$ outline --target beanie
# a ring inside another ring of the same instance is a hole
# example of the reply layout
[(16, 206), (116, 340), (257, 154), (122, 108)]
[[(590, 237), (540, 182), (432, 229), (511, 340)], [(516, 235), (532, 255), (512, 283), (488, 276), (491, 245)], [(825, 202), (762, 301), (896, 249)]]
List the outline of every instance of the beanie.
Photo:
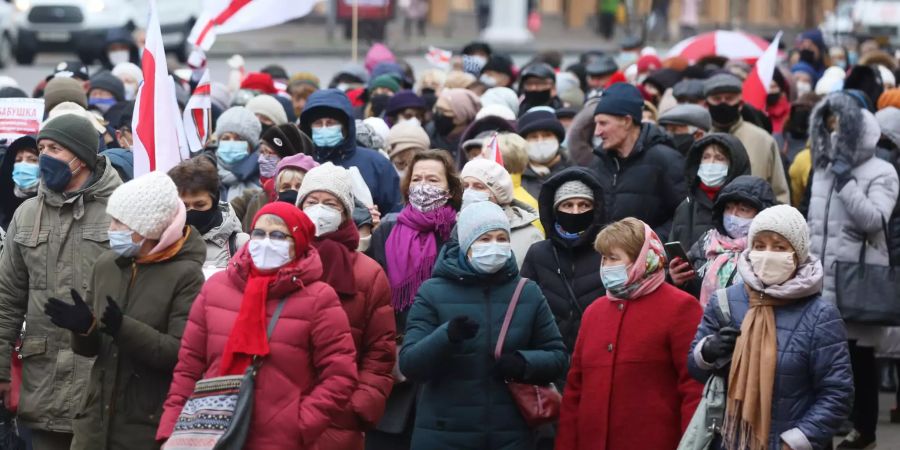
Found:
[(508, 56), (496, 54), (491, 56), (482, 68), (482, 73), (489, 71), (497, 72), (505, 75), (509, 77), (511, 81), (515, 81), (515, 77), (513, 69), (513, 61)]
[(292, 123), (287, 123), (271, 127), (262, 134), (261, 140), (281, 158), (283, 158), (300, 153), (312, 154), (313, 150), (313, 146), (311, 140)]
[(385, 74), (386, 75), (381, 75), (371, 80), (369, 84), (368, 89), (370, 92), (378, 88), (386, 88), (395, 93), (400, 90), (400, 84), (394, 76)]
[(319, 88), (320, 82), (319, 78), (314, 74), (310, 72), (298, 72), (290, 77), (290, 84), (301, 83), (309, 85), (317, 89)]
[(880, 110), (885, 108), (890, 107), (900, 108), (900, 88), (892, 88), (884, 91), (880, 96), (877, 101), (877, 108)]
[(264, 94), (277, 94), (277, 90), (275, 86), (272, 76), (266, 73), (258, 72), (248, 73), (239, 86), (241, 90), (251, 90), (260, 92)]
[(303, 179), (297, 198), (297, 206), (300, 207), (303, 203), (308, 195), (313, 192), (326, 192), (331, 194), (340, 200), (344, 207), (347, 217), (350, 217), (354, 208), (354, 200), (352, 194), (352, 182), (350, 176), (349, 171), (341, 166), (337, 166), (330, 162), (324, 164), (309, 170)]
[(794, 249), (800, 264), (806, 263), (809, 253), (810, 236), (807, 221), (798, 210), (788, 205), (777, 205), (765, 209), (756, 216), (750, 226), (748, 237), (748, 247), (752, 247), (752, 242), (757, 234), (764, 231), (775, 232), (789, 241)]
[(123, 101), (125, 98), (125, 92), (124, 83), (110, 72), (104, 71), (97, 74), (90, 79), (90, 88), (89, 92), (95, 89), (101, 89), (111, 93), (116, 101)]
[(45, 111), (50, 111), (59, 104), (65, 102), (73, 102), (81, 106), (86, 109), (88, 107), (87, 98), (82, 83), (73, 78), (65, 77), (57, 77), (50, 80), (47, 84), (44, 90)]
[(423, 99), (410, 90), (403, 90), (398, 92), (389, 99), (385, 112), (386, 116), (393, 116), (408, 108), (424, 110), (427, 108)]
[(315, 231), (315, 226), (305, 213), (293, 205), (283, 202), (272, 202), (263, 206), (255, 215), (251, 227), (252, 230), (261, 216), (268, 215), (273, 215), (282, 219), (287, 226), (289, 232), (293, 238), (295, 253), (295, 259), (303, 257), (308, 253)]
[(594, 201), (594, 194), (593, 190), (581, 181), (577, 180), (572, 180), (562, 184), (557, 190), (554, 196), (554, 200), (553, 209), (556, 210), (560, 204), (569, 199), (578, 198)]
[(480, 120), (486, 117), (492, 116), (497, 117), (510, 122), (516, 122), (516, 116), (514, 112), (504, 105), (496, 104), (481, 107), (475, 117), (475, 120)]
[(118, 187), (109, 198), (106, 211), (113, 218), (124, 224), (133, 231), (148, 239), (159, 240), (164, 232), (171, 224), (178, 214), (179, 205), (183, 205), (179, 197), (177, 187), (170, 177), (164, 172), (154, 171), (134, 179)]
[(430, 149), (430, 139), (428, 135), (422, 127), (413, 123), (400, 123), (391, 128), (388, 134), (386, 142), (386, 149), (390, 158), (406, 150), (413, 150), (422, 151)]
[(594, 111), (594, 115), (601, 114), (607, 114), (615, 116), (630, 116), (635, 124), (640, 124), (642, 119), (643, 99), (639, 90), (633, 85), (626, 83), (617, 83), (612, 85), (604, 91)]
[(481, 97), (481, 102), (484, 108), (485, 107), (496, 104), (502, 105), (508, 107), (514, 114), (518, 115), (519, 104), (518, 95), (511, 89), (507, 87), (495, 87), (487, 90)]
[(272, 96), (268, 95), (260, 95), (251, 99), (245, 106), (251, 112), (266, 117), (276, 125), (280, 125), (288, 123), (288, 118), (280, 102)]
[(520, 136), (525, 137), (530, 133), (540, 131), (548, 131), (554, 133), (557, 139), (560, 144), (565, 138), (565, 130), (555, 113), (541, 110), (537, 110), (528, 112), (518, 119), (517, 131)]
[(276, 180), (278, 175), (282, 170), (292, 168), (302, 170), (304, 174), (308, 172), (319, 165), (312, 157), (306, 154), (299, 153), (294, 155), (288, 156), (281, 159), (276, 166)]
[(52, 140), (73, 153), (92, 170), (96, 167), (99, 144), (99, 135), (87, 118), (74, 114), (63, 114), (44, 123), (37, 137), (38, 142), (45, 139)]
[(881, 133), (889, 139), (896, 146), (900, 149), (900, 109), (892, 106), (889, 106), (878, 111), (875, 116), (881, 128)]
[(793, 65), (790, 70), (792, 74), (799, 73), (803, 73), (809, 76), (811, 80), (811, 84), (814, 85), (818, 82), (819, 78), (819, 71), (815, 69), (812, 65), (804, 61), (799, 61)]
[(503, 205), (508, 205), (512, 203), (514, 199), (513, 190), (513, 185), (511, 177), (504, 167), (494, 161), (483, 158), (477, 158), (468, 162), (463, 168), (460, 178), (472, 177), (484, 184), (490, 191), (497, 200), (498, 204)]
[(459, 215), (457, 221), (457, 232), (459, 240), (461, 258), (464, 258), (472, 244), (482, 235), (488, 232), (496, 230), (504, 230), (510, 234), (510, 224), (506, 214), (501, 207), (491, 202), (478, 202), (466, 207)]
[(115, 76), (121, 80), (125, 77), (129, 77), (139, 82), (143, 80), (143, 74), (141, 68), (135, 64), (130, 62), (121, 62), (114, 67), (111, 73)]
[(468, 123), (472, 121), (481, 107), (481, 101), (473, 92), (467, 89), (454, 88), (445, 89), (441, 92), (440, 97), (448, 101), (456, 119), (464, 123)]
[(242, 139), (248, 142), (254, 149), (258, 144), (261, 131), (261, 124), (254, 114), (248, 108), (237, 106), (228, 109), (220, 116), (216, 123), (215, 133), (220, 137), (226, 133), (235, 133)]

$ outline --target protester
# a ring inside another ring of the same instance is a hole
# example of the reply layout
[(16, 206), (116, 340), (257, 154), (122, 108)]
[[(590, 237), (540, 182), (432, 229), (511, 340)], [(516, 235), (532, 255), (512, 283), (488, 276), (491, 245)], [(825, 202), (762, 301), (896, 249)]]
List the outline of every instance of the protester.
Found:
[(356, 142), (356, 127), (351, 105), (346, 95), (337, 89), (328, 89), (315, 92), (309, 98), (301, 115), (301, 130), (312, 138), (314, 150), (311, 156), (319, 163), (331, 162), (344, 168), (357, 167), (371, 193), (375, 204), (383, 215), (392, 212), (399, 207), (399, 179), (390, 162), (373, 150), (358, 146)]
[(628, 217), (635, 217), (646, 222), (660, 235), (667, 239), (671, 226), (671, 221), (677, 206), (688, 195), (684, 176), (684, 160), (672, 147), (672, 142), (660, 128), (651, 124), (641, 124), (641, 111), (643, 102), (640, 92), (632, 85), (617, 83), (606, 90), (594, 110), (595, 136), (602, 138), (602, 149), (596, 151), (596, 159), (593, 165), (604, 185), (606, 214), (606, 223)]
[(699, 402), (702, 386), (691, 378), (684, 358), (703, 312), (695, 299), (665, 282), (665, 256), (662, 243), (648, 225), (634, 218), (627, 218), (607, 226), (597, 236), (594, 249), (603, 256), (600, 273), (607, 292), (587, 308), (575, 348), (564, 394), (556, 445), (558, 449), (586, 449), (676, 448)]
[[(66, 114), (45, 123), (37, 137), (41, 176), (38, 196), (26, 201), (18, 208), (7, 230), (10, 236), (0, 257), (0, 308), (8, 312), (0, 316), (0, 347), (11, 349), (18, 338), (25, 317), (43, 317), (43, 309), (48, 298), (66, 293), (73, 289), (84, 292), (90, 281), (90, 268), (108, 247), (109, 218), (105, 211), (108, 198), (121, 182), (106, 158), (97, 155), (98, 138), (89, 120), (73, 114)], [(22, 370), (21, 400), (17, 414), (18, 422), (32, 429), (32, 445), (38, 449), (69, 449), (72, 438), (72, 420), (84, 400), (91, 364), (91, 359), (72, 354), (68, 333), (44, 320), (28, 320), (28, 333), (20, 347)], [(10, 359), (3, 357), (0, 361), (0, 394), (7, 401), (10, 394)]]
[(602, 296), (604, 291), (601, 279), (597, 275), (597, 268), (600, 264), (600, 256), (593, 248), (594, 239), (602, 226), (605, 217), (601, 184), (587, 168), (574, 167), (566, 169), (551, 177), (543, 184), (539, 199), (541, 220), (546, 228), (547, 239), (531, 246), (525, 257), (521, 271), (522, 276), (535, 281), (541, 288), (555, 317), (568, 352), (573, 353), (584, 310), (595, 300)]
[[(829, 448), (833, 437), (850, 412), (853, 390), (850, 356), (845, 340), (846, 332), (838, 310), (822, 296), (824, 274), (821, 261), (810, 253), (810, 238), (805, 218), (795, 209), (784, 204), (765, 209), (754, 218), (747, 237), (749, 247), (738, 257), (737, 270), (743, 281), (716, 293), (710, 299), (691, 348), (688, 366), (695, 379), (705, 382), (713, 373), (727, 378), (727, 397), (724, 426), (721, 430), (725, 448)], [(718, 303), (721, 295), (725, 295), (731, 319), (723, 322)]]
[(24, 201), (37, 195), (40, 181), (39, 155), (35, 136), (23, 136), (11, 142), (6, 148), (0, 167), (0, 212), (0, 228), (7, 228), (12, 219), (14, 212)]
[(45, 116), (56, 107), (63, 102), (73, 102), (85, 109), (89, 106), (86, 93), (84, 88), (80, 82), (73, 78), (61, 77), (55, 77), (48, 82), (43, 92)]
[(218, 137), (218, 147), (215, 153), (218, 172), (221, 183), (221, 200), (230, 201), (243, 195), (245, 191), (254, 190), (260, 187), (259, 174), (259, 152), (257, 148), (261, 131), (260, 122), (252, 112), (244, 107), (237, 106), (228, 109), (217, 119), (215, 131)]
[(126, 63), (140, 64), (141, 60), (141, 52), (130, 30), (124, 27), (110, 29), (106, 34), (103, 47), (99, 57), (101, 63), (105, 69), (110, 70), (119, 64)]
[(514, 69), (514, 64), (512, 60), (509, 56), (498, 54), (494, 54), (488, 60), (482, 69), (479, 81), (490, 89), (498, 87), (510, 88), (516, 80), (516, 75)]
[(566, 150), (561, 144), (565, 139), (565, 130), (559, 120), (553, 113), (546, 111), (534, 111), (525, 114), (519, 118), (517, 125), (518, 134), (528, 141), (527, 148), (529, 163), (522, 176), (522, 184), (531, 196), (538, 196), (544, 181), (563, 170), (571, 166)]
[(125, 88), (123, 82), (109, 72), (104, 71), (94, 75), (90, 81), (90, 87), (88, 91), (88, 109), (97, 110), (102, 114), (106, 114), (112, 106), (117, 103), (125, 100)]
[(282, 105), (274, 96), (268, 95), (258, 95), (246, 103), (245, 108), (254, 113), (261, 125), (261, 129), (263, 133), (276, 126), (280, 126), (288, 123), (288, 117)]
[[(503, 162), (503, 166), (510, 175), (513, 185), (513, 195), (514, 199), (527, 205), (537, 211), (538, 207), (538, 203), (535, 197), (530, 194), (523, 186), (523, 172), (526, 170), (529, 160), (528, 154), (526, 148), (528, 144), (519, 134), (510, 133), (497, 134), (496, 141), (497, 146), (500, 151)], [(539, 221), (533, 222), (543, 231)]]
[(672, 230), (668, 240), (680, 242), (685, 251), (689, 249), (709, 230), (713, 227), (713, 219), (714, 201), (722, 188), (739, 176), (751, 174), (750, 160), (740, 141), (732, 135), (721, 133), (711, 133), (697, 141), (691, 148), (687, 155), (685, 173), (685, 179), (691, 191), (687, 198), (676, 209), (672, 224)]
[(705, 80), (704, 93), (715, 131), (732, 134), (741, 141), (750, 159), (752, 174), (761, 177), (770, 183), (780, 203), (789, 203), (789, 190), (778, 146), (773, 137), (763, 129), (744, 120), (740, 115), (747, 106), (742, 97), (743, 88), (742, 83), (737, 77), (727, 74), (720, 74)]
[(613, 77), (618, 71), (618, 65), (613, 57), (606, 55), (602, 55), (585, 65), (585, 70), (587, 85), (590, 89), (592, 93), (600, 93), (611, 84)]
[[(543, 385), (564, 374), (567, 364), (564, 346), (550, 310), (537, 285), (530, 281), (525, 284), (508, 328), (501, 356), (496, 361), (489, 357), (493, 352), (507, 309), (520, 278), (510, 247), (510, 227), (504, 211), (498, 206), (489, 202), (480, 202), (467, 207), (460, 213), (458, 228), (459, 241), (449, 241), (441, 252), (432, 278), (423, 284), (410, 311), (403, 347), (400, 353), (400, 370), (407, 377), (422, 384), (411, 449), (453, 448), (534, 449), (533, 433), (521, 416), (506, 384), (506, 380)], [(440, 427), (444, 423), (453, 423), (453, 428)]]
[(408, 90), (402, 90), (391, 96), (384, 111), (385, 120), (387, 124), (393, 127), (403, 122), (410, 121), (416, 125), (425, 125), (425, 112), (427, 108), (424, 100), (412, 91)]
[[(176, 421), (196, 382), (205, 377), (243, 374), (254, 357), (261, 357), (263, 362), (255, 375), (253, 412), (245, 447), (279, 449), (315, 448), (317, 440), (331, 424), (331, 418), (343, 410), (349, 402), (357, 379), (354, 345), (347, 317), (334, 290), (322, 281), (323, 266), (318, 253), (311, 245), (316, 227), (295, 206), (282, 202), (265, 205), (255, 216), (250, 242), (240, 250), (226, 270), (216, 274), (203, 286), (191, 309), (156, 439), (165, 442), (171, 435)], [(280, 303), (283, 308), (271, 336), (267, 336), (267, 325)]]
[(404, 178), (412, 160), (417, 154), (430, 149), (431, 143), (428, 135), (422, 127), (414, 123), (399, 123), (392, 127), (388, 135), (385, 146), (389, 157), (400, 179)]
[[(810, 126), (813, 169), (808, 217), (811, 240), (810, 253), (821, 259), (824, 270), (824, 285), (821, 296), (828, 302), (836, 303), (835, 266), (836, 261), (858, 262), (864, 245), (865, 264), (888, 266), (889, 260), (883, 225), (894, 209), (900, 189), (897, 172), (891, 164), (875, 157), (876, 147), (881, 135), (881, 130), (874, 116), (862, 107), (857, 100), (845, 93), (829, 94), (813, 111)], [(855, 432), (847, 437), (844, 448), (862, 448), (875, 442), (878, 413), (878, 373), (876, 369), (874, 352), (882, 337), (885, 328), (848, 322), (847, 328), (855, 384), (854, 419)]]
[(446, 88), (441, 92), (434, 106), (434, 115), (429, 128), (425, 128), (429, 134), (432, 147), (449, 152), (452, 158), (457, 161), (463, 161), (462, 155), (458, 155), (458, 149), (463, 133), (475, 119), (476, 114), (481, 107), (481, 103), (478, 97), (469, 90), (456, 88)]
[(671, 137), (675, 148), (681, 154), (686, 157), (693, 144), (711, 131), (712, 126), (709, 112), (703, 107), (691, 104), (678, 104), (660, 115), (657, 122), (660, 127), (664, 128)]
[(532, 108), (539, 106), (549, 106), (555, 110), (563, 107), (562, 103), (557, 96), (555, 85), (555, 72), (552, 67), (544, 63), (537, 62), (525, 67), (520, 74), (519, 89), (519, 93), (522, 98), (519, 108), (519, 113), (521, 117)]
[(311, 245), (319, 251), (324, 271), (322, 280), (334, 288), (348, 317), (354, 341), (359, 379), (348, 404), (339, 414), (332, 418), (332, 424), (317, 442), (318, 447), (338, 450), (363, 448), (364, 432), (377, 424), (383, 414), (386, 400), (393, 384), (392, 372), (395, 362), (395, 326), (391, 301), (391, 290), (383, 269), (372, 259), (356, 251), (359, 244), (359, 233), (352, 219), (353, 206), (350, 175), (344, 168), (327, 163), (309, 171), (303, 180), (296, 203), (310, 218), (316, 227), (316, 238)]
[[(204, 281), (201, 267), (207, 253), (202, 240), (193, 228), (185, 226), (185, 210), (172, 180), (162, 172), (152, 172), (117, 188), (108, 201), (107, 212), (112, 219), (109, 231), (111, 249), (100, 256), (92, 268), (93, 275), (84, 300), (76, 288), (70, 291), (73, 304), (51, 297), (44, 310), (54, 325), (70, 331), (73, 352), (88, 358), (95, 358), (83, 408), (73, 422), (72, 449), (94, 449), (100, 442), (109, 448), (157, 449), (158, 445), (154, 439), (159, 411), (165, 399), (164, 393), (172, 380), (171, 373), (176, 364), (180, 340), (190, 308)], [(146, 418), (150, 421), (134, 421), (133, 417)], [(121, 290), (124, 285), (130, 286), (127, 292)]]
[(298, 72), (291, 76), (286, 92), (290, 95), (295, 116), (299, 117), (302, 112), (309, 95), (318, 90), (320, 85), (319, 78), (313, 74), (308, 72)]

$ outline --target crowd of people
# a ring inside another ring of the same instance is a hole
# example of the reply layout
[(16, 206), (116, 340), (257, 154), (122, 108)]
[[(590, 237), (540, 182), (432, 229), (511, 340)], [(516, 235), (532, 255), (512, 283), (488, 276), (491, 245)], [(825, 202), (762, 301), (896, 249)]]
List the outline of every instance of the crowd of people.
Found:
[[(566, 67), (557, 52), (543, 52), (521, 67), (480, 41), (465, 46), (449, 70), (416, 71), (382, 44), (372, 45), (363, 64), (346, 66), (325, 83), (310, 72), (290, 74), (277, 63), (211, 86), (213, 136), (203, 150), (168, 170), (135, 175), (131, 126), (141, 69), (116, 44), (105, 69), (93, 74), (79, 63), (62, 63), (28, 95), (18, 85), (35, 81), (0, 77), (0, 97), (42, 97), (47, 117), (37, 134), (5, 143), (0, 162), (0, 349), (0, 399), (16, 412), (17, 431), (32, 449), (158, 449), (184, 431), (215, 432), (218, 418), (185, 419), (198, 404), (198, 388), (211, 378), (255, 374), (252, 409), (244, 449), (378, 450), (383, 449), (675, 449), (695, 416), (706, 407), (704, 385), (712, 376), (725, 379), (727, 399), (712, 449), (831, 449), (834, 436), (844, 436), (837, 449), (873, 448), (879, 409), (877, 356), (896, 336), (888, 327), (842, 319), (841, 262), (890, 267), (900, 262), (900, 92), (895, 83), (900, 61), (868, 40), (853, 49), (827, 46), (820, 31), (803, 32), (778, 64), (763, 108), (744, 99), (743, 81), (752, 69), (748, 62), (711, 55), (698, 61), (660, 56), (649, 46), (625, 66), (611, 54), (590, 51)], [(558, 417), (532, 424), (512, 386), (524, 384), (561, 391)], [(189, 71), (175, 71), (177, 98), (183, 107), (196, 83)]]

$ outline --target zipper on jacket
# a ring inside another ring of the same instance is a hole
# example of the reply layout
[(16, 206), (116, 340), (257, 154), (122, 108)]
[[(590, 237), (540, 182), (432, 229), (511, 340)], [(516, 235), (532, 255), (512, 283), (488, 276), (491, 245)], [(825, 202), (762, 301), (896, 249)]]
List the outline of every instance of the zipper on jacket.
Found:
[[(488, 353), (488, 368), (489, 372), (492, 371), (494, 359), (493, 353), (492, 338), (493, 334), (492, 327), (492, 308), (490, 292), (491, 291), (490, 287), (485, 287), (483, 290), (486, 308), (486, 315), (487, 328), (486, 337)], [(487, 389), (487, 399), (486, 420), (488, 423), (488, 431), (485, 437), (486, 441), (484, 447), (489, 448), (491, 438), (491, 434), (490, 430), (492, 429), (491, 412), (493, 408), (492, 393), (491, 389)]]
[(613, 174), (612, 186), (615, 187), (617, 184), (617, 178), (618, 174), (621, 170), (620, 164), (617, 158), (616, 157), (612, 157), (613, 161), (614, 162), (616, 166), (616, 170)]

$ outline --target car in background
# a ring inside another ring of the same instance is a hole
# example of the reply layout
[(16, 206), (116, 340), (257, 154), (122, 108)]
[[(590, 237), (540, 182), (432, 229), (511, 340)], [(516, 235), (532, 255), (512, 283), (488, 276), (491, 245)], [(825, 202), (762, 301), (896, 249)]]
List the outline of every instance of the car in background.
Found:
[[(149, 11), (147, 0), (13, 0), (17, 12), (15, 22), (17, 37), (14, 48), (15, 59), (21, 64), (31, 64), (40, 52), (71, 52), (76, 54), (83, 63), (90, 64), (103, 53), (107, 33), (111, 30), (132, 30), (146, 26)], [(186, 61), (189, 51), (186, 41), (192, 27), (202, 8), (201, 0), (157, 0), (162, 34), (167, 51), (176, 55), (180, 61)]]
[(4, 68), (10, 63), (13, 56), (13, 50), (16, 40), (16, 29), (14, 23), (15, 8), (9, 3), (0, 1), (0, 68)]

